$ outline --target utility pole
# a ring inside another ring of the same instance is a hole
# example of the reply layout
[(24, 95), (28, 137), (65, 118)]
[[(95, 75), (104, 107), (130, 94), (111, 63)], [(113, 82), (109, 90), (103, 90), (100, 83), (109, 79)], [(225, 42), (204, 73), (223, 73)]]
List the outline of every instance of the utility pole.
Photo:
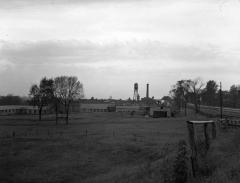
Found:
[(222, 94), (222, 84), (220, 81), (220, 116), (222, 120), (223, 114), (223, 107)]
[(237, 88), (237, 108), (240, 108), (240, 85), (238, 85)]
[(201, 107), (202, 97), (200, 95), (199, 100), (199, 112), (201, 112)]

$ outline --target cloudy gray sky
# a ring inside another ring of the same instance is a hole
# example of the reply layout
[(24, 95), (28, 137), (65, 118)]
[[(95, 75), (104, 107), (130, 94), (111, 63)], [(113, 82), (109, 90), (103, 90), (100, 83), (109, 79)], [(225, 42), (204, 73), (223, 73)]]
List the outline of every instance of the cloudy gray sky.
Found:
[(228, 89), (231, 84), (240, 84), (240, 2), (236, 0), (136, 0), (41, 0), (14, 0), (8, 1), (0, 0), (0, 95), (11, 94), (27, 95), (31, 84), (38, 82), (43, 76), (52, 77), (60, 75), (76, 75), (84, 85), (86, 97), (108, 98), (110, 95), (114, 98), (127, 98), (133, 96), (133, 83), (138, 81), (141, 97), (145, 96), (146, 83), (150, 82), (150, 96), (157, 98), (167, 95), (170, 88), (177, 80), (200, 77), (205, 81), (212, 79), (223, 82), (224, 89)]

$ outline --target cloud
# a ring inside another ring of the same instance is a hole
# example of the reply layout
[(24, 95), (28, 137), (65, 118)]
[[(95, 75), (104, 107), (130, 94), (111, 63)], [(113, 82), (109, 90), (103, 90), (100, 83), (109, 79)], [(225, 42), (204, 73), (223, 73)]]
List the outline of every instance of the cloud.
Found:
[[(99, 97), (107, 97), (110, 95), (124, 98), (131, 95), (131, 90), (125, 89), (127, 84), (130, 88), (132, 83), (137, 82), (143, 86), (146, 82), (150, 82), (152, 87), (152, 95), (159, 96), (159, 94), (167, 94), (170, 86), (175, 83), (178, 79), (187, 78), (194, 78), (200, 76), (204, 79), (213, 79), (225, 81), (226, 79), (233, 80), (238, 73), (238, 68), (240, 67), (239, 58), (239, 52), (228, 52), (215, 45), (200, 45), (172, 44), (149, 40), (141, 41), (103, 43), (87, 41), (64, 41), (60, 41), (25, 42), (15, 43), (5, 41), (1, 43), (0, 54), (0, 65), (2, 66), (0, 72), (0, 93), (13, 93), (26, 95), (31, 84), (36, 83), (44, 76), (53, 77), (60, 75), (77, 75), (84, 84), (88, 97), (94, 96)], [(101, 89), (96, 92), (96, 87)], [(144, 87), (141, 92), (144, 93)], [(158, 84), (161, 83), (161, 88)]]
[[(60, 0), (54, 5), (46, 5), (42, 6), (42, 4), (53, 2), (48, 0), (44, 1), (23, 1), (25, 0), (18, 1), (14, 0), (9, 2), (1, 1), (0, 2), (4, 4), (27, 4), (30, 2), (36, 5), (32, 6), (27, 5), (24, 9), (15, 8), (8, 10), (3, 9), (0, 13), (1, 18), (0, 33), (2, 38), (6, 40), (17, 41), (24, 41), (29, 40), (40, 41), (47, 40), (72, 39), (98, 41), (107, 41), (122, 40), (127, 41), (133, 39), (142, 40), (146, 39), (157, 40), (165, 42), (181, 43), (200, 42), (221, 43), (219, 44), (233, 42), (233, 37), (237, 37), (234, 42), (236, 42), (239, 31), (239, 3), (232, 4), (233, 0), (228, 1), (224, 6), (223, 10), (219, 9), (222, 0), (209, 1), (189, 0), (177, 1), (173, 0), (167, 1), (159, 0), (142, 0), (141, 2), (132, 0), (98, 1), (93, 0), (79, 1), (66, 1)], [(231, 35), (226, 36), (226, 31), (231, 31)]]
[[(50, 6), (60, 5), (79, 4), (85, 4), (104, 3), (128, 3), (132, 1), (135, 2), (140, 2), (138, 3), (145, 2), (146, 4), (147, 0), (11, 0), (11, 1), (0, 0), (0, 8), (22, 8), (34, 6), (41, 6), (52, 5)], [(148, 1), (152, 1), (150, 0), (148, 0)]]
[(199, 46), (191, 45), (168, 44), (157, 41), (141, 41), (123, 42), (107, 43), (109, 44), (96, 43), (88, 41), (78, 41), (53, 41), (31, 42), (24, 42), (16, 43), (6, 42), (2, 43), (2, 47), (0, 50), (1, 58), (9, 61), (15, 64), (47, 64), (45, 63), (62, 64), (87, 63), (106, 62), (114, 62), (118, 61), (125, 62), (136, 62), (145, 63), (149, 61), (154, 61), (159, 62), (163, 61), (182, 62), (186, 63), (193, 62), (197, 63), (198, 61), (205, 62), (220, 59), (221, 55), (221, 50), (217, 47), (206, 45)]
[(15, 67), (13, 66), (15, 65), (10, 62), (4, 59), (0, 59), (0, 73), (6, 71), (4, 70), (8, 70), (10, 68)]
[(5, 61), (1, 64), (4, 65), (0, 72), (2, 72), (10, 67), (21, 68), (25, 68), (27, 73), (27, 67), (29, 70), (42, 67), (42, 76), (44, 74), (46, 67), (61, 68), (60, 70), (71, 70), (71, 68), (80, 69), (84, 68), (88, 70), (103, 70), (109, 73), (120, 73), (127, 70), (129, 74), (131, 72), (140, 72), (144, 75), (161, 72), (167, 75), (181, 72), (187, 74), (211, 75), (211, 70), (230, 72), (227, 68), (230, 62), (235, 67), (231, 67), (231, 72), (238, 73), (236, 69), (240, 64), (238, 61), (240, 59), (239, 52), (234, 53), (228, 52), (214, 45), (185, 45), (164, 43), (157, 41), (152, 41), (148, 40), (144, 41), (118, 42), (104, 44), (95, 42), (74, 40), (72, 41), (53, 41), (31, 42), (23, 42), (19, 43), (3, 42), (0, 51), (0, 60)]
[[(238, 73), (239, 61), (239, 52), (233, 53), (229, 53), (215, 45), (200, 45), (172, 44), (148, 40), (144, 41), (140, 41), (105, 43), (71, 40), (73, 41), (57, 41), (25, 42), (16, 43), (8, 42), (2, 42), (0, 50), (0, 64), (5, 65), (0, 72), (0, 74), (13, 78), (19, 78), (19, 75), (30, 82), (35, 81), (46, 75), (50, 77), (65, 74), (75, 74), (86, 80), (86, 82), (92, 82), (102, 77), (107, 81), (115, 75), (115, 81), (128, 78), (144, 80), (156, 80), (157, 77), (174, 77), (176, 81), (182, 77), (194, 77), (201, 76), (209, 78), (217, 75), (218, 72), (226, 74), (231, 73)], [(231, 64), (234, 66), (229, 68)], [(214, 70), (214, 74), (211, 72)]]
[[(232, 0), (226, 2), (222, 0), (201, 1), (197, 0), (170, 1), (156, 0), (129, 0), (78, 0), (48, 0), (44, 1), (30, 0), (16, 0), (6, 1), (0, 0), (0, 15), (1, 19), (0, 30), (1, 39), (0, 44), (0, 93), (17, 93), (26, 94), (30, 85), (38, 81), (44, 76), (53, 77), (59, 75), (77, 75), (85, 83), (87, 95), (108, 97), (110, 95), (122, 97), (131, 96), (132, 83), (139, 82), (144, 87), (146, 82), (150, 82), (152, 87), (153, 95), (159, 96), (168, 93), (169, 86), (175, 83), (178, 79), (202, 76), (204, 80), (213, 79), (225, 81), (227, 86), (230, 80), (237, 83), (240, 54), (240, 38), (239, 34), (240, 28), (240, 16), (239, 11), (240, 3)], [(97, 92), (95, 87), (100, 88)], [(113, 95), (115, 90), (119, 91)]]

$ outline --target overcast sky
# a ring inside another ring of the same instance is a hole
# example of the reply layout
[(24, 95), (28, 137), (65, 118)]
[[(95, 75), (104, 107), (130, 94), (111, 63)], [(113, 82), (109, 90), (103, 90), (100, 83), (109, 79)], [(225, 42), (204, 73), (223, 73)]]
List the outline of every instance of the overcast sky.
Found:
[(150, 83), (150, 96), (157, 98), (167, 95), (172, 85), (178, 80), (200, 77), (205, 81), (212, 79), (223, 83), (224, 89), (228, 89), (233, 84), (240, 84), (240, 2), (235, 0), (115, 0), (10, 0), (0, 0), (0, 95), (4, 95), (9, 93), (18, 95), (27, 96), (31, 84), (37, 83), (43, 76), (52, 77), (60, 75), (76, 75), (83, 84), (86, 97), (108, 98), (109, 96), (126, 99), (133, 96), (133, 83), (138, 82), (141, 97), (145, 97), (146, 83)]

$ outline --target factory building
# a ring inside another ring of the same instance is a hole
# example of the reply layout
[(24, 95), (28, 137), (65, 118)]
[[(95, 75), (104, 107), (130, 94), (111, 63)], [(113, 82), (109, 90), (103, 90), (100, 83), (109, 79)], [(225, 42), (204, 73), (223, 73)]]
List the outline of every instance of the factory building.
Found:
[[(134, 83), (133, 100), (129, 98), (128, 100), (100, 99), (94, 99), (93, 97), (90, 99), (83, 99), (72, 102), (69, 109), (69, 113), (83, 113), (88, 112), (86, 113), (97, 112), (118, 112), (136, 114), (143, 115), (147, 115), (153, 117), (170, 117), (171, 115), (170, 107), (168, 107), (165, 103), (163, 108), (163, 103), (155, 99), (149, 97), (149, 85), (147, 82), (146, 89), (146, 96), (140, 100), (140, 96), (138, 92), (138, 83)], [(38, 114), (38, 106), (17, 106), (11, 105), (13, 106), (0, 106), (0, 115), (19, 114)], [(55, 109), (53, 104), (49, 106), (42, 109), (42, 114), (54, 113)], [(58, 107), (58, 113), (65, 113), (65, 108), (61, 103)]]
[[(134, 112), (134, 114), (144, 115), (145, 114), (150, 114), (148, 115), (155, 118), (164, 117), (170, 117), (171, 113), (170, 108), (164, 107), (152, 107), (137, 105), (116, 105), (104, 103), (99, 103), (95, 104), (91, 103), (82, 103), (84, 104), (75, 105), (70, 109), (71, 113), (77, 113), (82, 112), (80, 113), (105, 112), (113, 112), (130, 113)], [(8, 106), (0, 106), (0, 115), (19, 115), (23, 114), (32, 115), (38, 115), (38, 107), (36, 106), (19, 106), (12, 105)], [(54, 113), (54, 111), (46, 107), (42, 109), (42, 114), (45, 114)], [(150, 112), (145, 112), (148, 111)]]
[(116, 106), (116, 112), (139, 112), (140, 110), (140, 106), (135, 105), (131, 105), (123, 106), (125, 105), (121, 106)]
[[(38, 114), (38, 107), (36, 106), (25, 106), (11, 105), (7, 105), (5, 106), (0, 106), (0, 115), (6, 115), (23, 114), (30, 114), (35, 115), (33, 114)], [(46, 107), (42, 109), (42, 114), (46, 114), (48, 113), (48, 109)]]
[(109, 104), (96, 104), (88, 103), (90, 104), (85, 103), (84, 104), (80, 104), (80, 112), (108, 112), (109, 110)]
[[(105, 102), (97, 103), (92, 103), (89, 101), (90, 102), (84, 101), (85, 102), (77, 101), (75, 102), (73, 102), (70, 107), (70, 111), (71, 113), (88, 112), (115, 112), (116, 110), (115, 104), (109, 103), (103, 103)], [(65, 108), (62, 108), (62, 112), (64, 109)]]

